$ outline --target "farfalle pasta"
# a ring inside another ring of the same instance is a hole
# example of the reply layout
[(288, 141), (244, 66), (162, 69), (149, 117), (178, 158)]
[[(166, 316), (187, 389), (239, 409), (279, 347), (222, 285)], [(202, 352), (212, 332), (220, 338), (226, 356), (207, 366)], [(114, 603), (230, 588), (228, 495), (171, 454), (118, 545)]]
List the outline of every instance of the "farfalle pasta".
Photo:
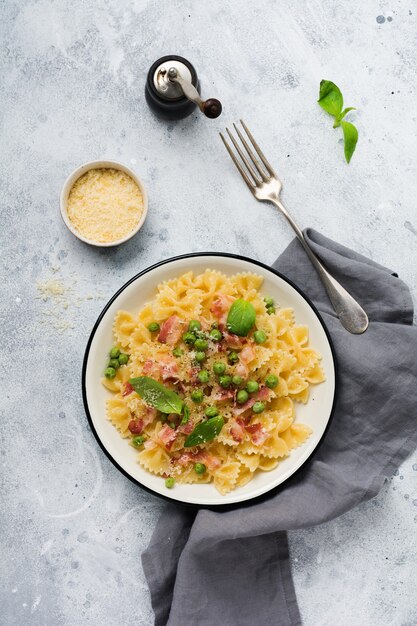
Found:
[(195, 276), (191, 271), (157, 286), (155, 298), (135, 314), (119, 310), (114, 321), (114, 342), (102, 382), (113, 395), (107, 400), (107, 416), (122, 437), (128, 438), (138, 452), (138, 462), (148, 471), (165, 479), (168, 489), (176, 483), (212, 483), (222, 495), (248, 483), (258, 471), (270, 471), (307, 440), (311, 433), (310, 427), (296, 421), (295, 406), (308, 401), (311, 386), (325, 381), (320, 354), (310, 346), (308, 328), (295, 322), (293, 309), (279, 307), (271, 298), (261, 293), (263, 277), (249, 272), (228, 276), (209, 269)]

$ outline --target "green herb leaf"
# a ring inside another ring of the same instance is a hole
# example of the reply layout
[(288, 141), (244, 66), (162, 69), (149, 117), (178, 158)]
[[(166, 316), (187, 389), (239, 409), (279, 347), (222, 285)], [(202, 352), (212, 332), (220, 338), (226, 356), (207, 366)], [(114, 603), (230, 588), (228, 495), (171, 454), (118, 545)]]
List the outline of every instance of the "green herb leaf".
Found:
[(355, 150), (358, 139), (358, 132), (355, 126), (349, 122), (341, 121), (350, 111), (355, 110), (355, 107), (348, 107), (343, 110), (343, 97), (339, 88), (332, 81), (322, 80), (320, 83), (320, 91), (318, 103), (325, 111), (334, 116), (335, 120), (333, 126), (335, 128), (342, 126), (344, 137), (344, 152), (347, 163), (349, 163)]
[(147, 404), (166, 414), (172, 413), (181, 414), (183, 409), (183, 401), (176, 393), (166, 388), (165, 386), (151, 378), (147, 377), (139, 377), (128, 380), (134, 389), (143, 400)]
[(191, 433), (185, 440), (184, 447), (192, 447), (211, 441), (220, 434), (224, 423), (223, 417), (219, 415), (198, 424)]
[(352, 110), (356, 110), (356, 108), (354, 107), (347, 107), (337, 116), (334, 123), (333, 128), (340, 126), (341, 121), (346, 115), (348, 113)]
[(228, 314), (226, 327), (229, 331), (239, 336), (247, 336), (255, 322), (256, 318), (256, 313), (253, 305), (249, 302), (242, 299), (238, 299), (233, 302)]
[(358, 139), (358, 131), (355, 126), (351, 123), (347, 122), (341, 122), (342, 127), (344, 136), (344, 152), (347, 163), (349, 163), (355, 150)]
[(343, 98), (342, 94), (340, 90), (333, 82), (325, 80), (320, 81), (320, 90), (318, 102), (321, 107), (327, 112), (335, 117), (337, 117), (341, 113), (343, 106)]
[(185, 425), (189, 421), (190, 411), (188, 406), (184, 403), (183, 404), (183, 410), (182, 412), (183, 416), (181, 421), (181, 425)]

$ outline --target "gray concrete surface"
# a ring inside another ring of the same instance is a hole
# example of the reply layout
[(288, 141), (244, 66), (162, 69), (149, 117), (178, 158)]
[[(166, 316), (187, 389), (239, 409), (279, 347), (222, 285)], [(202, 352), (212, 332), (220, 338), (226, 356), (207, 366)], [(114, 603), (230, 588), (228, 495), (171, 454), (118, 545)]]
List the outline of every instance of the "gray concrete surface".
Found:
[[(244, 115), (284, 182), (284, 199), (302, 226), (311, 226), (399, 272), (417, 297), (416, 256), (417, 235), (416, 186), (417, 5), (410, 0), (351, 2), (336, 0), (234, 2), (230, 0), (160, 2), (148, 0), (5, 0), (0, 4), (1, 114), (2, 299), (2, 396), (1, 621), (6, 626), (150, 625), (153, 612), (139, 559), (164, 504), (127, 481), (101, 453), (87, 424), (81, 400), (80, 377), (83, 353), (91, 328), (106, 300), (131, 276), (156, 261), (187, 251), (217, 250), (237, 252), (271, 263), (293, 237), (288, 227), (271, 206), (256, 204), (236, 175), (219, 141), (217, 130)], [(417, 456), (413, 455), (373, 501), (320, 528), (290, 533), (295, 582), (305, 626), (409, 626), (417, 624), (416, 580)], [(149, 186), (149, 216), (141, 233), (120, 249), (102, 250), (84, 246), (67, 231), (58, 213), (58, 195), (66, 175), (81, 162), (102, 157), (114, 158), (132, 166)], [(215, 122), (196, 115), (177, 123), (158, 122), (144, 105), (143, 88), (147, 69), (156, 58), (170, 52), (187, 56), (198, 68), (205, 94), (221, 97), (225, 114)], [(342, 88), (346, 103), (359, 109), (350, 116), (359, 128), (360, 142), (349, 167), (344, 163), (340, 132), (316, 103), (320, 78), (332, 79)], [(51, 280), (59, 285), (62, 293), (47, 298)]]

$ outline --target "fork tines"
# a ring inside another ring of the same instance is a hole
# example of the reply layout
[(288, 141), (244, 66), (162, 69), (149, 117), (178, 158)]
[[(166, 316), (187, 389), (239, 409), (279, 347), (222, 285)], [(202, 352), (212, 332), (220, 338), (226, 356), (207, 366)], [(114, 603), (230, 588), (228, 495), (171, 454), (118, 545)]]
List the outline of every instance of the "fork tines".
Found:
[(240, 120), (241, 125), (245, 131), (250, 143), (256, 152), (260, 160), (260, 162), (255, 155), (251, 147), (240, 130), (234, 122), (233, 125), (237, 135), (249, 158), (249, 160), (235, 138), (228, 128), (226, 128), (227, 133), (240, 159), (239, 159), (222, 133), (219, 133), (222, 140), (229, 154), (238, 170), (248, 186), (251, 190), (263, 182), (268, 182), (272, 177), (276, 177), (274, 170), (264, 155), (249, 129), (244, 122)]

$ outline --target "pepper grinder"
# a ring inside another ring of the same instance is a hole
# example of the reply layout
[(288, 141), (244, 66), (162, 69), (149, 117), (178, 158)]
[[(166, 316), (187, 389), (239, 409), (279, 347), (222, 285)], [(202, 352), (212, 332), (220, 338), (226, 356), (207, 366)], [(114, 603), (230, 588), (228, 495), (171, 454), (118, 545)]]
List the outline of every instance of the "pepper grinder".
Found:
[(194, 67), (189, 61), (182, 57), (173, 55), (169, 55), (160, 58), (152, 65), (148, 73), (145, 89), (145, 96), (149, 107), (159, 118), (170, 120), (177, 120), (187, 117), (198, 107), (207, 118), (216, 118), (221, 114), (222, 108), (220, 101), (214, 98), (203, 100), (200, 95), (200, 87), (198, 77)]

